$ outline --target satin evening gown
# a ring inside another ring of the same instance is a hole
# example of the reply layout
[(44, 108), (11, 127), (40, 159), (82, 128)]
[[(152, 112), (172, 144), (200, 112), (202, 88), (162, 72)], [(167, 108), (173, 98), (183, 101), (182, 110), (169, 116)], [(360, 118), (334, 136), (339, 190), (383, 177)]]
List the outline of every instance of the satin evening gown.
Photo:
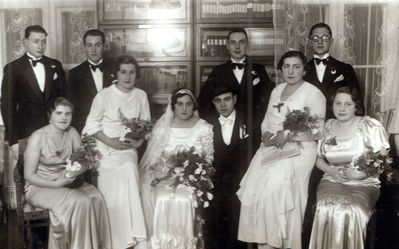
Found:
[[(154, 187), (150, 187), (152, 179), (151, 174), (148, 170), (142, 174), (143, 184), (147, 190), (143, 196), (146, 200), (147, 205), (146, 209), (147, 213), (147, 219), (150, 224), (148, 226), (151, 236), (151, 245), (146, 245), (155, 249), (196, 249), (196, 245), (197, 241), (194, 234), (195, 216), (196, 209), (193, 204), (193, 200), (187, 187), (183, 186), (178, 186), (175, 190), (168, 187), (166, 182), (162, 181)], [(205, 157), (209, 162), (213, 162), (213, 135), (212, 126), (205, 121), (200, 119), (192, 128), (171, 128), (170, 135), (168, 141), (164, 141), (164, 152), (173, 154), (177, 149), (194, 147), (196, 151), (205, 153)]]
[[(97, 140), (97, 149), (101, 152), (102, 156), (98, 170), (98, 188), (103, 195), (106, 203), (110, 219), (112, 244), (112, 249), (124, 249), (135, 245), (141, 240), (145, 240), (147, 236), (143, 209), (140, 196), (140, 182), (138, 170), (138, 157), (136, 149), (122, 150), (116, 150)], [(82, 133), (87, 133), (92, 135), (101, 130), (106, 136), (113, 138), (120, 138), (123, 125), (118, 110), (120, 110), (126, 118), (139, 118), (143, 120), (151, 120), (149, 105), (146, 93), (142, 89), (134, 88), (130, 93), (125, 93), (119, 90), (114, 84), (98, 93), (94, 99), (87, 121)]]
[[(314, 219), (309, 249), (363, 249), (366, 235), (367, 224), (379, 195), (379, 181), (378, 176), (371, 176), (362, 180), (352, 180), (342, 183), (335, 182), (331, 176), (325, 173), (317, 189), (317, 206)], [(385, 131), (381, 124), (376, 120), (369, 117), (362, 117), (358, 125), (358, 131), (349, 140), (336, 140), (336, 145), (327, 142), (331, 137), (330, 132), (334, 119), (326, 121), (324, 139), (319, 142), (319, 156), (323, 156), (332, 166), (337, 165), (343, 165), (348, 167), (353, 158), (370, 150), (375, 152), (389, 147)]]
[[(301, 230), (307, 199), (309, 177), (316, 160), (317, 152), (317, 144), (315, 140), (297, 142), (288, 142), (284, 145), (283, 150), (298, 150), (297, 154), (268, 161), (270, 155), (279, 150), (272, 146), (267, 147), (262, 144), (254, 156), (249, 167), (240, 184), (240, 188), (237, 193), (241, 203), (238, 234), (238, 240), (262, 244), (266, 243), (277, 248), (284, 248), (301, 249)], [(309, 83), (305, 82), (283, 102), (280, 97), (287, 83), (280, 83), (272, 92), (266, 115), (262, 123), (262, 134), (266, 131), (273, 133), (283, 129), (282, 125), (288, 112), (297, 109), (302, 109), (306, 106), (310, 108), (312, 115), (317, 115), (321, 118), (320, 129), (323, 129), (323, 120), (325, 113), (325, 98), (319, 90)]]
[[(92, 185), (86, 183), (78, 188), (52, 188), (40, 187), (30, 184), (26, 184), (26, 198), (28, 202), (37, 207), (49, 209), (50, 219), (50, 225), (48, 249), (91, 249), (96, 248), (107, 249), (111, 249), (111, 242), (108, 216), (104, 199), (99, 191)], [(72, 140), (68, 130), (66, 135), (68, 136), (61, 148), (57, 148), (52, 140), (42, 131), (38, 129), (37, 133), (42, 133), (42, 136), (40, 160), (37, 169), (37, 174), (49, 180), (54, 180), (64, 174), (64, 168), (61, 164), (71, 155), (73, 149), (72, 144)]]

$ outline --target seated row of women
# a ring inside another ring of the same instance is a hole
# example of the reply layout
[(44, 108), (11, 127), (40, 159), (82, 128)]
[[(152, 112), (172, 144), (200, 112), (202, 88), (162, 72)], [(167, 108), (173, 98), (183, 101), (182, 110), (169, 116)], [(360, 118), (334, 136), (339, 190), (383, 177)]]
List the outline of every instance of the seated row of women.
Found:
[[(156, 123), (144, 154), (139, 165), (137, 150), (143, 143), (144, 139), (119, 141), (122, 124), (120, 113), (128, 119), (137, 118), (150, 121), (150, 110), (146, 92), (134, 87), (138, 65), (131, 56), (123, 56), (117, 59), (117, 83), (99, 92), (93, 102), (83, 133), (94, 136), (101, 158), (98, 168), (98, 189), (86, 183), (76, 189), (66, 187), (75, 180), (65, 176), (63, 166), (69, 156), (81, 146), (79, 134), (70, 126), (73, 110), (71, 103), (66, 98), (58, 98), (49, 110), (49, 124), (33, 133), (29, 139), (25, 155), (26, 198), (31, 204), (50, 210), (49, 248), (101, 248), (105, 249), (140, 248), (166, 249), (171, 248), (192, 249), (202, 247), (195, 227), (199, 221), (195, 219), (196, 208), (191, 190), (183, 186), (170, 189), (166, 183), (151, 186), (154, 179), (152, 170), (164, 153), (171, 153), (182, 147), (195, 149), (211, 165), (214, 151), (212, 126), (198, 117), (196, 97), (189, 89), (178, 89), (172, 94), (165, 112)], [(314, 86), (303, 80), (306, 58), (302, 53), (290, 51), (282, 57), (279, 64), (285, 82), (280, 84), (273, 90), (262, 126), (263, 141), (241, 182), (237, 195), (241, 202), (241, 210), (237, 240), (259, 244), (257, 248), (301, 248), (301, 229), (307, 198), (307, 188), (311, 170), (315, 164), (326, 173), (318, 188), (318, 201), (311, 239), (310, 248), (345, 248), (362, 249), (365, 238), (365, 229), (373, 207), (379, 195), (379, 184), (378, 175), (368, 175), (356, 170), (353, 159), (363, 153), (389, 148), (384, 128), (377, 120), (362, 115), (361, 99), (358, 91), (350, 87), (341, 87), (334, 95), (333, 108), (336, 119), (327, 120), (323, 127), (326, 101), (322, 93)], [(318, 127), (319, 137), (296, 137), (284, 132), (283, 124), (289, 111), (309, 107), (311, 114), (321, 118)], [(278, 154), (283, 151), (290, 153)]]

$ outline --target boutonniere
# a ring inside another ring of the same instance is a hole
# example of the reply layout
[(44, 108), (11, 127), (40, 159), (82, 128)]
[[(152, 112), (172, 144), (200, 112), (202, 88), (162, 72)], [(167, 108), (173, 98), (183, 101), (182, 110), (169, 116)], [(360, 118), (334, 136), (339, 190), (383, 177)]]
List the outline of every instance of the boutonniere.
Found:
[(55, 64), (53, 63), (51, 64), (50, 65), (50, 66), (54, 72), (53, 76), (53, 80), (56, 80), (58, 77), (58, 73), (57, 75), (56, 68), (57, 68)]
[(253, 85), (257, 85), (260, 81), (260, 78), (256, 71), (252, 70), (251, 73), (253, 77)]
[(336, 69), (334, 68), (331, 69), (331, 74), (335, 75), (336, 73)]
[(344, 77), (341, 73), (334, 81), (334, 82), (338, 82), (344, 80)]
[(333, 138), (326, 139), (325, 142), (326, 145), (335, 146), (337, 145), (337, 142), (335, 137), (331, 137)]
[(249, 133), (248, 135), (245, 124), (240, 124), (239, 129), (239, 136), (241, 140), (245, 139), (250, 136), (249, 135)]

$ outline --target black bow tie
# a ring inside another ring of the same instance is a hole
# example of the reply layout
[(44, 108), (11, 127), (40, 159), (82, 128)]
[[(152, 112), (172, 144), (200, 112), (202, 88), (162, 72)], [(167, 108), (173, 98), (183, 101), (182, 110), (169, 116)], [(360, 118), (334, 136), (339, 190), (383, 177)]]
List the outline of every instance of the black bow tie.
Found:
[(36, 66), (38, 62), (43, 64), (43, 58), (41, 58), (36, 60), (32, 58), (29, 57), (32, 62), (32, 66), (35, 67)]
[(90, 68), (94, 71), (96, 71), (97, 67), (102, 73), (103, 69), (103, 64), (101, 63), (97, 65), (92, 65), (94, 64), (88, 63), (90, 64)]
[(243, 69), (245, 65), (245, 63), (239, 63), (231, 62), (232, 68), (233, 70), (238, 68), (239, 69)]
[(317, 66), (318, 65), (321, 63), (323, 63), (323, 65), (326, 65), (328, 60), (328, 58), (323, 59), (315, 58), (314, 58), (316, 62)]

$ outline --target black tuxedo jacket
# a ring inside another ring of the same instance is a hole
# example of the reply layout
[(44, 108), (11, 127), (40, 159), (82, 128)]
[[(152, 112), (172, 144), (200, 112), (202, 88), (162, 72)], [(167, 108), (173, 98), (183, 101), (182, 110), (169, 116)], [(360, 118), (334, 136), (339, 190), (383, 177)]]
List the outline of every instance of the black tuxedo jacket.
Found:
[[(90, 67), (89, 63), (87, 60), (82, 63), (74, 68), (70, 70), (68, 78), (68, 97), (75, 107), (72, 122), (72, 126), (74, 126), (80, 133), (85, 125), (86, 119), (90, 111), (91, 105), (93, 100), (97, 93), (97, 91)], [(103, 88), (110, 86), (115, 78), (113, 75), (113, 62), (111, 59), (107, 59), (103, 58)]]
[(230, 145), (226, 145), (223, 140), (220, 122), (215, 118), (212, 120), (214, 136), (214, 165), (216, 172), (214, 177), (215, 191), (218, 191), (218, 187), (222, 185), (224, 190), (226, 188), (234, 194), (238, 190), (239, 184), (248, 167), (247, 152), (248, 142), (248, 138), (240, 138), (240, 125), (242, 128), (243, 123), (239, 115), (237, 115), (235, 121), (233, 128)]
[[(322, 82), (319, 81), (317, 75), (315, 63), (313, 59), (308, 62), (306, 75), (305, 75), (304, 79), (310, 83), (318, 87), (325, 96), (327, 101), (326, 116), (326, 120), (334, 117), (332, 109), (332, 102), (331, 98), (333, 94), (339, 87), (344, 86), (350, 85), (360, 90), (359, 83), (355, 71), (351, 65), (337, 60), (330, 56), (327, 61), (326, 68)], [(343, 80), (339, 80), (339, 79), (343, 77)]]
[(260, 130), (260, 126), (266, 112), (271, 92), (274, 87), (269, 78), (263, 65), (252, 63), (251, 59), (247, 58), (241, 83), (238, 82), (233, 71), (230, 60), (223, 64), (216, 66), (212, 71), (207, 80), (202, 87), (198, 98), (199, 108), (199, 113), (202, 118), (210, 122), (217, 114), (212, 102), (213, 91), (214, 87), (220, 84), (229, 84), (233, 87), (238, 90), (236, 108), (239, 113), (241, 113), (243, 120), (247, 125), (248, 132), (251, 136), (250, 137), (251, 142), (254, 147), (253, 152), (259, 146), (261, 138)]
[(53, 98), (66, 95), (65, 74), (60, 62), (54, 59), (44, 56), (42, 60), (45, 70), (45, 88), (43, 93), (40, 89), (28, 56), (26, 54), (16, 60), (11, 62), (4, 67), (4, 75), (2, 83), (1, 106), (1, 111), (6, 130), (6, 136), (10, 145), (16, 144), (18, 140), (30, 136), (32, 132), (48, 124), (47, 109), (47, 105)]

